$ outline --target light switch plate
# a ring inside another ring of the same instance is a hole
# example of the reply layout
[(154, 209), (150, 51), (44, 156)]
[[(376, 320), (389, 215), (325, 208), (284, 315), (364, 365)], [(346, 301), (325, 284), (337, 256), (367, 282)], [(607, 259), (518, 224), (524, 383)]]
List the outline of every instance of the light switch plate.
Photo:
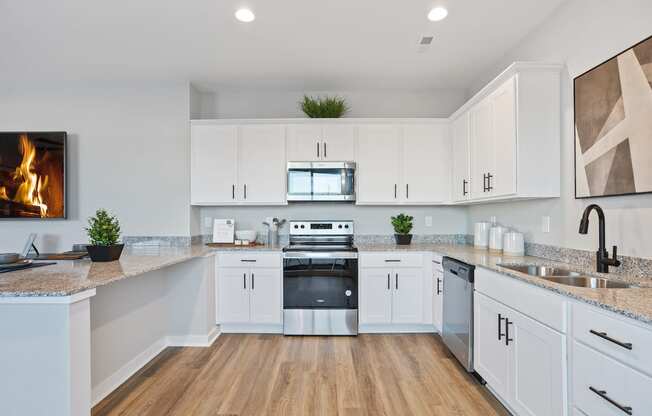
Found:
[(432, 216), (425, 216), (425, 226), (428, 227), (432, 227)]
[(549, 233), (550, 231), (550, 223), (551, 219), (550, 216), (543, 216), (542, 219), (542, 232), (545, 233)]

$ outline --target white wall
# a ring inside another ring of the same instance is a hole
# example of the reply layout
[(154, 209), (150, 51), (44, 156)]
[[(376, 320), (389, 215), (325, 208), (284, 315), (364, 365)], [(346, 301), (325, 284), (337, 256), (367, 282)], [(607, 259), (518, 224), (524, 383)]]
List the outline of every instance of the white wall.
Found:
[[(234, 218), (236, 222), (236, 229), (252, 229), (262, 232), (267, 228), (261, 224), (268, 217), (276, 217), (289, 220), (355, 220), (355, 234), (394, 234), (390, 222), (390, 217), (402, 212), (414, 216), (414, 225), (413, 234), (457, 234), (464, 233), (467, 228), (467, 208), (461, 207), (417, 207), (413, 206), (399, 207), (358, 206), (351, 204), (327, 203), (294, 203), (287, 206), (279, 207), (201, 207), (203, 234), (211, 234), (213, 228), (205, 226), (204, 220), (216, 218)], [(425, 216), (431, 216), (433, 223), (432, 227), (425, 227)], [(287, 235), (288, 229), (286, 225), (280, 232)]]
[[(492, 215), (497, 216), (499, 222), (514, 226), (527, 234), (526, 239), (533, 242), (590, 250), (597, 250), (597, 217), (592, 214), (589, 235), (583, 236), (578, 233), (579, 221), (583, 210), (589, 203), (597, 203), (605, 209), (607, 224), (606, 233), (608, 246), (618, 245), (620, 254), (652, 258), (652, 195), (643, 195), (582, 200), (574, 200), (573, 139), (573, 110), (572, 79), (576, 76), (651, 35), (652, 0), (572, 0), (563, 6), (540, 27), (501, 59), (476, 82), (471, 90), (476, 91), (514, 60), (533, 60), (566, 63), (562, 83), (562, 198), (552, 200), (485, 205), (471, 208), (469, 226), (474, 222), (487, 219)], [(541, 222), (544, 215), (551, 216), (551, 233), (541, 233)]]
[(351, 109), (347, 116), (352, 117), (447, 117), (465, 101), (468, 92), (463, 89), (446, 89), (415, 91), (403, 90), (386, 90), (380, 89), (372, 91), (295, 91), (263, 89), (264, 90), (219, 90), (215, 95), (205, 94), (203, 98), (202, 118), (268, 118), (305, 117), (298, 105), (304, 94), (316, 96), (333, 95), (338, 95), (346, 99)]
[(40, 234), (39, 245), (44, 251), (70, 249), (72, 243), (87, 242), (84, 230), (86, 219), (102, 206), (119, 215), (124, 235), (189, 236), (192, 212), (189, 206), (189, 91), (187, 83), (150, 84), (141, 82), (137, 84), (47, 85), (0, 85), (0, 131), (63, 130), (68, 132), (68, 220), (0, 220), (0, 252), (21, 250), (28, 233), (34, 232)]

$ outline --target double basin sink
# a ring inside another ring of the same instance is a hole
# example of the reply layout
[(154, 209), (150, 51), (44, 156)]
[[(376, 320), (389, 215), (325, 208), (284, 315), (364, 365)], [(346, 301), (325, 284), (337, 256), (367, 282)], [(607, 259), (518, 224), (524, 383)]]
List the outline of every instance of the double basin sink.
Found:
[(501, 267), (522, 273), (532, 276), (538, 277), (551, 282), (577, 287), (594, 288), (629, 288), (633, 285), (620, 281), (610, 280), (604, 278), (598, 277), (587, 276), (577, 272), (562, 268), (533, 265), (498, 265)]

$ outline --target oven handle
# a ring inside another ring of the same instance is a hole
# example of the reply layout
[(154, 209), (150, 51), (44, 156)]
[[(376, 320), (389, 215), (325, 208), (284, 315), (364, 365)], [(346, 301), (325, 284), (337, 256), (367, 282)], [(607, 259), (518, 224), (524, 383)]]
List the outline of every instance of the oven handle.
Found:
[(358, 259), (358, 252), (286, 252), (282, 254), (284, 259)]

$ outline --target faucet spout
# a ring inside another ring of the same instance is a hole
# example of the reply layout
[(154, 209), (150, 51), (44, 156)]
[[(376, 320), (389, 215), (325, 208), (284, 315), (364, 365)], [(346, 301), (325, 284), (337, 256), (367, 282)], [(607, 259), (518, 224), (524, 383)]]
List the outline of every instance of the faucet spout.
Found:
[(609, 265), (617, 267), (621, 265), (617, 258), (617, 247), (614, 245), (613, 252), (613, 257), (609, 259), (609, 254), (606, 249), (605, 226), (605, 217), (604, 212), (601, 207), (596, 204), (590, 204), (584, 211), (580, 221), (579, 232), (581, 234), (588, 234), (589, 218), (590, 214), (593, 210), (597, 213), (599, 222), (599, 247), (596, 256), (596, 271), (604, 273), (608, 273)]

